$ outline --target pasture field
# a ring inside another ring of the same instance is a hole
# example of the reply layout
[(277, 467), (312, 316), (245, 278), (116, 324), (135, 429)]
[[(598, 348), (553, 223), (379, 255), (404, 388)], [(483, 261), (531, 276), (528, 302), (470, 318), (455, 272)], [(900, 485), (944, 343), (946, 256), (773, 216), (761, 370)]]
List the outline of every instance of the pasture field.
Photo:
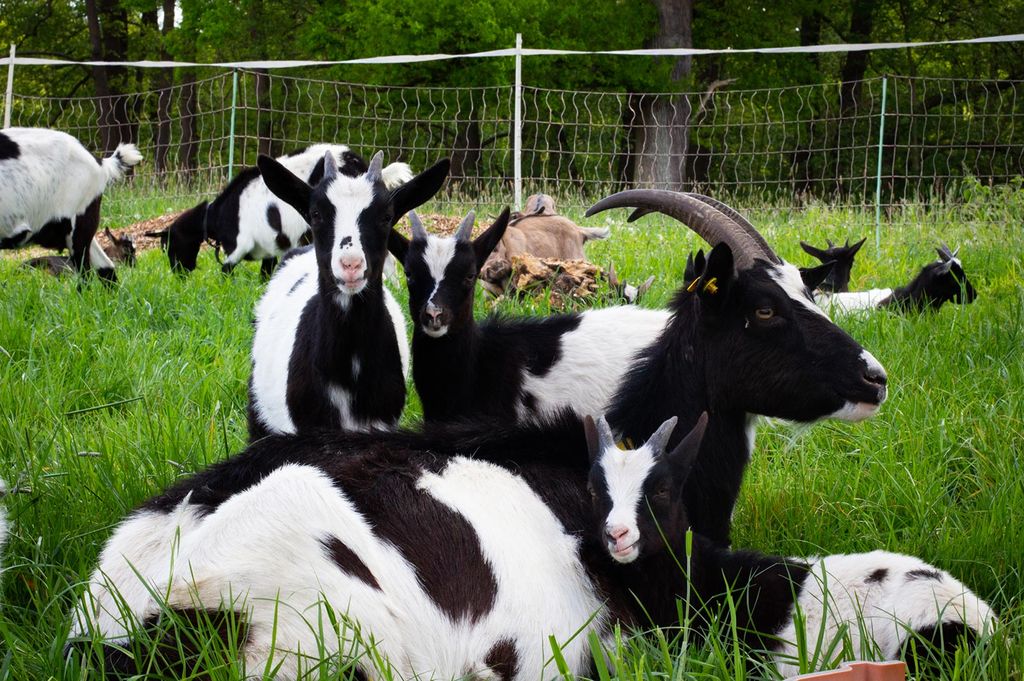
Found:
[[(734, 522), (734, 546), (796, 556), (884, 549), (916, 555), (951, 572), (994, 606), (1003, 624), (997, 636), (928, 680), (1024, 678), (1024, 487), (1024, 269), (1021, 258), (1024, 193), (984, 192), (954, 209), (935, 205), (925, 213), (899, 212), (884, 226), (880, 250), (869, 239), (854, 268), (853, 289), (904, 282), (933, 256), (940, 240), (960, 247), (965, 269), (980, 294), (975, 304), (905, 317), (886, 312), (839, 319), (839, 323), (878, 358), (889, 372), (890, 396), (875, 419), (857, 424), (826, 422), (809, 429), (769, 422), (760, 430)], [(119, 269), (120, 284), (115, 289), (18, 269), (16, 260), (0, 258), (0, 475), (24, 493), (7, 497), (12, 525), (0, 602), (0, 679), (96, 679), (94, 662), (65, 661), (62, 648), (69, 629), (69, 610), (112, 527), (136, 505), (176, 479), (243, 449), (252, 310), (262, 288), (255, 264), (244, 264), (231, 276), (222, 276), (208, 250), (191, 278), (173, 277), (161, 251), (142, 253), (137, 269)], [(610, 652), (619, 678), (710, 679), (775, 678), (760, 664), (743, 665), (743, 651), (732, 643), (727, 616), (709, 641), (678, 630), (626, 641)], [(680, 281), (687, 252), (699, 246), (696, 235), (657, 215), (627, 227), (625, 210), (607, 217), (614, 236), (589, 248), (595, 263), (614, 261), (619, 274), (637, 283), (652, 272), (659, 276), (643, 305), (662, 306)], [(873, 214), (811, 206), (801, 211), (755, 211), (750, 215), (782, 257), (798, 264), (812, 264), (797, 243), (858, 238), (873, 231)], [(231, 648), (213, 643), (203, 648), (210, 679), (243, 678), (230, 663)], [(506, 313), (544, 312), (546, 304), (502, 302), (497, 308)], [(312, 669), (310, 679), (344, 678), (347, 672), (328, 662)], [(412, 397), (404, 420), (415, 423), (419, 403)], [(140, 200), (149, 218), (153, 202)]]

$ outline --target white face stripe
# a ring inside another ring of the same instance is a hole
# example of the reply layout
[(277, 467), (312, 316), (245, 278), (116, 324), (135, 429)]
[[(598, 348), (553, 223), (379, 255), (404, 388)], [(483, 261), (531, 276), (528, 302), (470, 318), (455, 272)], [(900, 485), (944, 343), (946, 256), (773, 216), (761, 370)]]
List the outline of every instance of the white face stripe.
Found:
[(426, 246), (423, 253), (423, 259), (434, 282), (434, 287), (426, 302), (431, 303), (438, 290), (443, 279), (446, 268), (454, 257), (456, 248), (456, 239), (438, 237), (434, 235), (428, 235)]
[(801, 305), (806, 309), (828, 319), (828, 314), (815, 304), (812, 298), (808, 295), (806, 286), (803, 282), (798, 268), (790, 264), (785, 264), (772, 267), (769, 271), (771, 277), (787, 294), (793, 301)]
[(634, 540), (639, 538), (637, 523), (644, 483), (655, 464), (656, 460), (651, 450), (645, 445), (636, 450), (624, 451), (614, 447), (608, 449), (602, 454), (601, 464), (605, 477), (605, 483), (611, 503), (611, 509), (606, 520), (606, 528), (625, 526)]
[(326, 189), (326, 196), (334, 208), (334, 239), (331, 255), (331, 270), (337, 280), (342, 280), (341, 257), (348, 254), (365, 257), (359, 233), (358, 220), (361, 213), (370, 206), (374, 197), (373, 186), (361, 176), (356, 178), (338, 175)]

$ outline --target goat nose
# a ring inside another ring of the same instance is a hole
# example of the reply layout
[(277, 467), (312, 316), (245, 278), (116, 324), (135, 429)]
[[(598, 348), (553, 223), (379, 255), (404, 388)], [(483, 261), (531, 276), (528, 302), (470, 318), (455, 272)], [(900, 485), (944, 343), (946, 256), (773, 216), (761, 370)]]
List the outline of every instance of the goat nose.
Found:
[(364, 261), (362, 257), (358, 255), (346, 254), (339, 259), (343, 270), (359, 270), (363, 265)]
[(864, 378), (867, 382), (884, 387), (887, 383), (887, 375), (882, 367), (869, 366), (863, 373)]
[(627, 534), (628, 534), (628, 528), (621, 526), (616, 526), (606, 527), (605, 532), (609, 539), (616, 542)]

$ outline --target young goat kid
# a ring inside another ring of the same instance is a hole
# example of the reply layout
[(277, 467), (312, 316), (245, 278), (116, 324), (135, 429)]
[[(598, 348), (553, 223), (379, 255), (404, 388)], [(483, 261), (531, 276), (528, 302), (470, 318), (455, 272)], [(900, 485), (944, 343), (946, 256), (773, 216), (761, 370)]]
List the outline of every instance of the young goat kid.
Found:
[[(699, 451), (706, 415), (679, 445), (664, 453), (673, 420), (659, 428), (648, 444), (629, 454), (615, 448), (608, 429), (582, 428), (578, 419), (565, 417), (549, 427), (482, 422), (431, 427), (424, 433), (317, 433), (295, 437), (271, 437), (251, 445), (245, 452), (182, 481), (135, 512), (115, 530), (75, 614), (71, 643), (92, 652), (91, 635), (105, 640), (107, 671), (138, 675), (151, 662), (169, 674), (189, 675), (196, 660), (173, 659), (180, 651), (162, 608), (179, 611), (186, 629), (197, 619), (239, 622), (240, 640), (225, 645), (251, 675), (272, 667), (281, 681), (297, 678), (307, 668), (334, 654), (338, 668), (353, 664), (361, 678), (379, 679), (385, 664), (395, 678), (461, 679), (467, 677), (523, 681), (560, 674), (550, 662), (549, 635), (559, 644), (570, 674), (596, 678), (588, 640), (591, 631), (607, 643), (616, 625), (679, 627), (677, 600), (687, 593), (684, 544), (688, 522), (680, 491)], [(750, 598), (736, 597), (739, 631), (759, 648), (791, 655), (798, 640), (813, 641), (821, 614), (816, 574), (828, 570), (830, 597), (842, 605), (826, 615), (828, 632), (842, 626), (860, 630), (851, 601), (860, 598), (873, 640), (885, 657), (896, 655), (906, 635), (893, 624), (894, 617), (922, 633), (941, 624), (947, 636), (958, 628), (980, 632), (991, 618), (987, 608), (950, 577), (913, 559), (880, 553), (803, 562), (723, 550), (697, 536), (690, 575), (694, 605), (704, 599), (716, 607), (729, 587)], [(810, 634), (799, 640), (793, 631), (794, 591)], [(162, 642), (155, 650), (137, 639), (142, 627)], [(322, 624), (340, 615), (346, 623), (339, 634)], [(654, 521), (660, 524), (678, 563), (661, 543)], [(182, 641), (195, 640), (197, 632), (180, 632)]]
[[(136, 247), (133, 238), (129, 235), (119, 237), (106, 227), (104, 232), (110, 244), (100, 246), (113, 263), (123, 263), (130, 267), (134, 267), (136, 263)], [(22, 263), (22, 267), (43, 270), (52, 275), (57, 277), (75, 272), (71, 256), (40, 256), (26, 260)]]
[[(201, 203), (183, 214), (166, 230), (151, 234), (159, 237), (166, 248), (171, 267), (176, 270), (191, 271), (195, 269), (200, 248), (204, 241), (211, 241), (224, 249), (223, 272), (229, 272), (243, 260), (260, 260), (262, 274), (267, 277), (272, 273), (279, 257), (293, 247), (309, 243), (309, 225), (298, 212), (275, 196), (262, 179), (258, 167), (243, 168), (213, 201)], [(342, 174), (353, 175), (366, 173), (367, 165), (364, 159), (344, 145), (316, 144), (298, 152), (279, 157), (276, 161), (314, 187), (324, 175), (324, 159), (327, 152), (332, 155)], [(381, 176), (386, 188), (393, 189), (413, 176), (409, 166), (403, 163), (392, 163), (382, 170)]]
[(656, 190), (632, 190), (606, 198), (591, 209), (590, 214), (618, 206), (641, 206), (639, 213), (661, 211), (688, 225), (714, 247), (699, 271), (679, 289), (667, 310), (648, 310), (629, 305), (542, 318), (510, 319), (492, 318), (477, 324), (473, 318), (474, 276), (505, 226), (505, 214), (473, 241), (469, 217), (453, 238), (441, 239), (415, 226), (411, 242), (395, 232), (389, 246), (406, 268), (413, 322), (413, 376), (428, 422), (483, 415), (525, 421), (550, 419), (565, 409), (580, 415), (609, 412), (609, 420), (622, 437), (642, 442), (672, 415), (690, 428), (703, 410), (717, 414), (684, 495), (696, 530), (727, 545), (732, 511), (752, 448), (757, 414), (807, 423), (826, 418), (858, 420), (872, 416), (886, 397), (886, 372), (873, 356), (831, 321), (813, 302), (810, 291), (827, 272), (827, 266), (803, 275), (777, 257), (748, 222), (726, 206), (706, 197)]
[(310, 223), (314, 245), (290, 252), (257, 305), (250, 386), (249, 429), (252, 440), (270, 433), (292, 433), (314, 427), (357, 429), (395, 426), (405, 402), (405, 380), (408, 370), (408, 346), (403, 313), (391, 293), (383, 286), (382, 275), (389, 235), (399, 216), (431, 198), (440, 188), (448, 173), (448, 161), (442, 161), (400, 187), (388, 190), (383, 179), (383, 152), (376, 153), (364, 174), (350, 167), (341, 172), (331, 151), (324, 154), (324, 177), (314, 188), (277, 161), (262, 155), (257, 162), (268, 189)]
[(11, 249), (33, 244), (53, 249), (70, 251), (70, 265), (79, 273), (93, 269), (102, 280), (116, 281), (114, 266), (95, 238), (99, 223), (102, 194), (108, 185), (123, 178), (126, 172), (143, 159), (134, 144), (122, 144), (108, 157), (98, 162), (75, 137), (59, 131), (35, 128), (8, 128), (0, 132), (0, 249)]
[(970, 304), (977, 298), (977, 292), (969, 280), (957, 255), (959, 250), (952, 251), (943, 243), (937, 250), (939, 260), (924, 266), (908, 285), (892, 289), (874, 289), (866, 291), (838, 293), (822, 297), (822, 306), (844, 313), (864, 309), (891, 309), (904, 312), (930, 310), (937, 310), (945, 303)]
[(800, 246), (807, 253), (818, 259), (823, 263), (833, 263), (831, 272), (817, 287), (820, 291), (831, 292), (845, 292), (849, 290), (849, 283), (856, 254), (866, 241), (865, 237), (851, 246), (847, 238), (844, 246), (837, 246), (827, 239), (828, 249), (819, 249), (801, 241)]

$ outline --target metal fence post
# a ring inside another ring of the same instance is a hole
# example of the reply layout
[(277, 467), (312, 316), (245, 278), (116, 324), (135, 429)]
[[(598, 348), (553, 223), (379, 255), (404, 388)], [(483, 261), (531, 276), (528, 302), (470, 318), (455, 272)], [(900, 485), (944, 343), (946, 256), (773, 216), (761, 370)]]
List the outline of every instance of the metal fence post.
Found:
[(11, 121), (13, 102), (13, 85), (16, 50), (16, 45), (12, 43), (10, 46), (10, 60), (8, 66), (8, 70), (6, 86), (4, 115), (3, 122), (3, 127), (7, 128), (11, 127)]
[(875, 208), (875, 230), (876, 252), (880, 247), (881, 205), (881, 196), (882, 182), (881, 178), (882, 170), (887, 92), (887, 77), (883, 76), (882, 83), (882, 93), (879, 129), (876, 179)]
[(514, 108), (513, 156), (514, 172), (514, 205), (516, 210), (521, 210), (522, 206), (522, 34), (517, 32), (516, 37), (515, 72)]
[(228, 180), (233, 176), (234, 157), (235, 147), (235, 131), (238, 83), (238, 72), (236, 68), (232, 73), (232, 92), (230, 116), (229, 137)]

